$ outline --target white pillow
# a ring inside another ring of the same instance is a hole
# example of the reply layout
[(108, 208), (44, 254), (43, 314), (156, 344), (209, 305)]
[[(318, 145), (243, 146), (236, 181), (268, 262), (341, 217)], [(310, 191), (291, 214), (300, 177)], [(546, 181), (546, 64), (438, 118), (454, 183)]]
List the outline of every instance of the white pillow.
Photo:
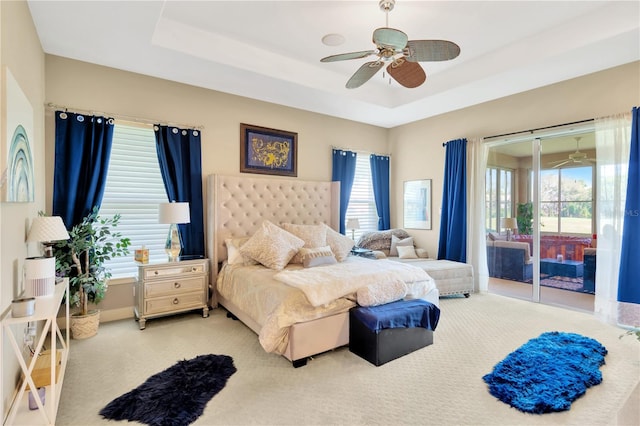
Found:
[(303, 266), (306, 268), (314, 267), (323, 265), (336, 264), (337, 261), (334, 255), (329, 246), (314, 248), (301, 248), (298, 252), (302, 260)]
[(253, 259), (271, 269), (278, 270), (282, 270), (304, 244), (303, 240), (268, 221), (264, 221), (258, 230), (240, 249), (240, 253)]
[(258, 263), (249, 257), (243, 256), (240, 252), (240, 248), (248, 241), (250, 237), (242, 237), (240, 238), (233, 238), (225, 239), (225, 244), (227, 248), (227, 263), (231, 265), (240, 264), (249, 265), (254, 264)]
[(418, 257), (415, 250), (413, 246), (398, 246), (397, 249), (399, 256), (399, 258), (404, 259), (417, 259)]
[(327, 237), (327, 244), (329, 245), (337, 260), (340, 262), (344, 261), (349, 255), (351, 251), (355, 244), (352, 239), (334, 230), (325, 224), (324, 225), (327, 230), (326, 239)]
[(409, 237), (404, 239), (400, 239), (394, 235), (392, 235), (390, 252), (390, 256), (398, 256), (397, 246), (412, 246), (412, 248), (414, 244), (413, 237)]
[[(304, 241), (304, 248), (313, 248), (322, 247), (327, 245), (326, 236), (327, 231), (325, 226), (323, 224), (315, 225), (300, 225), (288, 223), (283, 223), (282, 228), (287, 231), (296, 236)], [(290, 263), (303, 263), (300, 255), (296, 254), (291, 260)]]

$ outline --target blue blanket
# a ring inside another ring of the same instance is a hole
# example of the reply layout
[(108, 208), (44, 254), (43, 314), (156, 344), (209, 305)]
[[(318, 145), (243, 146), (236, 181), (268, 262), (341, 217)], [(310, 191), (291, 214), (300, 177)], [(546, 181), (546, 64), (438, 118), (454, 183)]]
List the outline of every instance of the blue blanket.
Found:
[(394, 328), (406, 328), (419, 327), (426, 328), (432, 331), (436, 329), (440, 314), (439, 308), (431, 303), (421, 299), (415, 299), (413, 300), (402, 300), (382, 305), (370, 307), (360, 307), (354, 308), (354, 314), (357, 319), (373, 332), (378, 333), (383, 329)]

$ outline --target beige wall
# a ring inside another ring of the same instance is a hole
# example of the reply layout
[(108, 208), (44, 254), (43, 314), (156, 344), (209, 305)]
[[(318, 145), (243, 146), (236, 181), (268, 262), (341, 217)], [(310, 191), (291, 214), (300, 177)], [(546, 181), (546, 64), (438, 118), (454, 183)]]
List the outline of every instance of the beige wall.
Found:
[(389, 135), (389, 141), (393, 157), (393, 167), (391, 180), (392, 214), (392, 226), (402, 227), (402, 185), (405, 180), (433, 178), (432, 217), (433, 229), (429, 231), (422, 230), (411, 231), (419, 245), (428, 249), (432, 257), (437, 254), (440, 219), (439, 209), (442, 201), (442, 181), (445, 150), (441, 143), (458, 138), (477, 138), (601, 117), (630, 111), (632, 107), (640, 105), (640, 61), (622, 66), (467, 108), (392, 129)]
[[(11, 301), (22, 292), (21, 273), (25, 257), (39, 255), (39, 248), (34, 244), (26, 245), (25, 240), (31, 221), (39, 211), (45, 209), (45, 162), (43, 105), (44, 101), (44, 55), (31, 18), (27, 4), (23, 1), (10, 2), (2, 1), (0, 5), (0, 61), (3, 85), (0, 91), (4, 92), (5, 70), (9, 70), (28, 99), (33, 109), (34, 131), (30, 141), (35, 163), (35, 203), (12, 203), (0, 202), (0, 312), (6, 312), (10, 307)], [(5, 413), (17, 380), (18, 365), (13, 358), (11, 346), (2, 345), (2, 383), (0, 403), (0, 413)], [(6, 115), (6, 102), (4, 94), (0, 94), (2, 105), (0, 116), (0, 166), (4, 168), (6, 164), (7, 129), (5, 125)]]

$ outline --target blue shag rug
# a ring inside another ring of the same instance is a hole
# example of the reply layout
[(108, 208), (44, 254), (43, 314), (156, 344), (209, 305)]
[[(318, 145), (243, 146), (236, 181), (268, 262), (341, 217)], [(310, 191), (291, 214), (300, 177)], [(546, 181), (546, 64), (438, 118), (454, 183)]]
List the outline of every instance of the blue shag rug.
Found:
[(523, 412), (539, 414), (569, 410), (572, 402), (585, 393), (588, 388), (602, 382), (602, 375), (599, 367), (605, 363), (604, 358), (607, 353), (606, 348), (597, 341), (574, 333), (547, 332), (529, 341), (509, 355), (495, 366), (492, 373), (483, 376), (483, 380), (488, 384), (490, 393), (498, 399)]
[(197, 419), (203, 412), (206, 405), (210, 399), (223, 389), (227, 381), (236, 371), (232, 357), (225, 355), (201, 355), (189, 360), (183, 360), (163, 371), (151, 377), (140, 386), (112, 401), (99, 412), (105, 419), (136, 421), (147, 425), (160, 426), (173, 426), (188, 425)]

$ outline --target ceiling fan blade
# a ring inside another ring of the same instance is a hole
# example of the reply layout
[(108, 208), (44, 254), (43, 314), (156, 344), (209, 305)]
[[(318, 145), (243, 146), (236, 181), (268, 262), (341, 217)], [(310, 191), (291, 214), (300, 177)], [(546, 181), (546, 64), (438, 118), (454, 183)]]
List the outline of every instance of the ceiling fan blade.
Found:
[(373, 54), (376, 54), (377, 52), (373, 50), (369, 50), (367, 51), (363, 51), (347, 53), (332, 55), (321, 59), (320, 62), (331, 62), (338, 61), (364, 58)]
[(351, 89), (359, 87), (373, 77), (379, 70), (382, 66), (384, 62), (378, 61), (372, 61), (364, 64), (353, 74), (346, 84), (346, 88)]
[(386, 69), (389, 74), (401, 85), (408, 88), (414, 88), (423, 84), (426, 79), (426, 75), (422, 67), (418, 63), (406, 61), (403, 57), (398, 60), (391, 63)]
[(407, 44), (408, 36), (403, 32), (399, 30), (391, 28), (386, 27), (382, 27), (375, 30), (372, 37), (373, 41), (378, 47), (385, 48), (390, 48), (400, 50), (404, 49)]
[(407, 43), (407, 49), (405, 54), (408, 61), (414, 62), (423, 61), (444, 61), (456, 58), (460, 53), (460, 47), (456, 44), (450, 41), (442, 40), (409, 40)]
[(569, 163), (573, 161), (571, 160), (564, 160), (556, 163), (559, 163), (554, 165), (553, 164), (552, 168), (557, 168)]

